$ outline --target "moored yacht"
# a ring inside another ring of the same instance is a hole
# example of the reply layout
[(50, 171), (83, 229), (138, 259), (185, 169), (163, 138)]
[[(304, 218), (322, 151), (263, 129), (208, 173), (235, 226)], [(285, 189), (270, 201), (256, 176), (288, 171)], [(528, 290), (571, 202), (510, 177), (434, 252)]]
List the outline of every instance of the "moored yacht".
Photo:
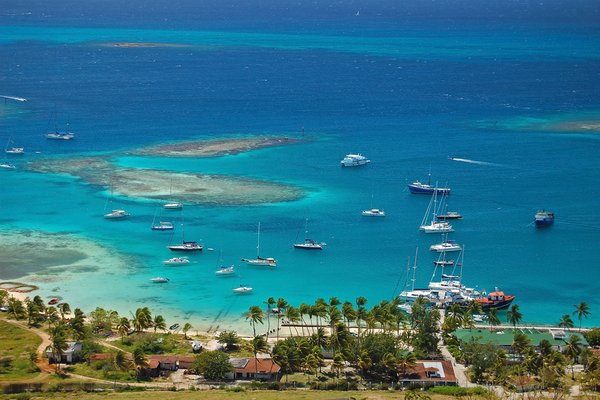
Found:
[(163, 208), (168, 209), (175, 210), (184, 208), (182, 203), (173, 202), (175, 203), (168, 203), (163, 205)]
[(5, 162), (1, 162), (3, 163), (0, 163), (0, 168), (6, 169), (9, 170), (15, 170), (16, 168), (16, 166), (10, 163)]
[(425, 233), (446, 233), (453, 232), (454, 230), (452, 226), (448, 222), (442, 221), (443, 222), (437, 221), (430, 221), (432, 222), (428, 225), (420, 225), (419, 230)]
[(370, 161), (370, 160), (364, 156), (360, 154), (347, 154), (341, 161), (340, 163), (342, 167), (352, 167), (365, 165), (371, 162)]
[(253, 290), (253, 288), (242, 285), (239, 286), (239, 287), (232, 289), (233, 291), (234, 292), (238, 294), (250, 294)]
[(303, 243), (297, 243), (293, 244), (293, 247), (298, 249), (313, 250), (322, 250), (323, 248), (322, 244), (317, 243), (315, 240), (307, 238)]
[(57, 131), (53, 132), (52, 132), (45, 135), (47, 139), (58, 140), (70, 140), (74, 138), (75, 134), (70, 132), (66, 132)]
[(373, 208), (369, 210), (364, 210), (360, 213), (364, 216), (371, 217), (385, 217), (385, 213), (384, 210), (379, 209), (375, 208)]
[(165, 283), (169, 282), (169, 278), (161, 277), (157, 277), (149, 279), (154, 283)]
[(496, 309), (505, 309), (509, 307), (509, 306), (516, 297), (513, 295), (506, 295), (503, 291), (499, 291), (497, 288), (494, 292), (489, 293), (487, 296), (476, 299), (476, 302), (481, 305), (483, 310)]
[(185, 257), (176, 257), (163, 261), (164, 264), (169, 265), (182, 265), (190, 263), (189, 259)]
[(448, 211), (443, 214), (437, 215), (436, 214), (436, 218), (439, 220), (444, 220), (461, 219), (463, 218), (461, 214), (457, 212), (453, 211)]
[(129, 216), (130, 216), (130, 214), (124, 210), (119, 209), (115, 209), (108, 213), (103, 216), (106, 219), (123, 219)]
[(461, 251), (462, 249), (461, 245), (457, 244), (454, 240), (446, 240), (444, 242), (430, 246), (430, 250), (432, 251), (443, 252), (452, 252)]
[(200, 243), (199, 245), (196, 241), (183, 241), (182, 244), (178, 245), (171, 245), (167, 247), (172, 251), (193, 252), (198, 251), (202, 251), (203, 247)]
[(152, 230), (159, 231), (167, 231), (174, 230), (174, 226), (171, 222), (161, 221), (160, 221), (158, 225), (152, 225), (151, 228)]
[(25, 151), (23, 147), (13, 147), (11, 148), (7, 148), (5, 149), (5, 153), (11, 155), (24, 155), (25, 153)]
[(218, 276), (222, 276), (231, 275), (235, 274), (235, 270), (233, 265), (231, 266), (224, 267), (226, 266), (224, 266), (214, 272)]
[(535, 215), (535, 224), (537, 228), (546, 227), (552, 225), (554, 222), (554, 217), (555, 217), (554, 213), (549, 212), (544, 210), (539, 210)]

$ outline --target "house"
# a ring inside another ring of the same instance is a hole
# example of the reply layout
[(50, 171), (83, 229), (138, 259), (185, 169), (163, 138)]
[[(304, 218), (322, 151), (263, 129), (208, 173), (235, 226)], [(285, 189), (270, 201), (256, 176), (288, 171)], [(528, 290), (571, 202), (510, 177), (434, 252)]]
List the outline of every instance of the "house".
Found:
[(404, 375), (400, 377), (399, 381), (404, 384), (415, 384), (432, 385), (436, 386), (441, 385), (446, 385), (455, 386), (459, 384), (455, 374), (454, 369), (451, 362), (447, 360), (419, 360), (415, 362), (415, 366)]
[(48, 346), (45, 351), (45, 353), (48, 359), (49, 363), (65, 363), (70, 364), (75, 362), (79, 360), (81, 356), (82, 348), (82, 343), (73, 341), (67, 341), (67, 348), (63, 350), (59, 359), (54, 352), (52, 346)]
[(280, 376), (280, 366), (274, 362), (271, 358), (230, 358), (230, 362), (234, 368), (234, 372), (225, 374), (227, 379), (236, 380), (252, 380), (275, 381), (279, 380)]
[(151, 369), (157, 368), (158, 370), (167, 371), (175, 371), (179, 369), (188, 369), (195, 362), (196, 358), (192, 356), (184, 356), (176, 355), (172, 356), (160, 355), (151, 355), (146, 358)]

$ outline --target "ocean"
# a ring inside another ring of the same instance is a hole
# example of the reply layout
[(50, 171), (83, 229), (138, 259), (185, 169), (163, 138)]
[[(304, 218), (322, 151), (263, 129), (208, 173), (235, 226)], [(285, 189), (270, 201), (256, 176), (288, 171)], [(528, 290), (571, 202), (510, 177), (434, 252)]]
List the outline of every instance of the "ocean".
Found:
[[(409, 269), (418, 247), (416, 286), (425, 286), (434, 272), (430, 247), (442, 237), (418, 232), (430, 197), (409, 194), (407, 184), (420, 179), (453, 188), (447, 205), (464, 215), (449, 237), (464, 245), (463, 284), (490, 291), (497, 287), (515, 296), (526, 323), (554, 324), (585, 300), (592, 314), (582, 321), (585, 327), (600, 324), (600, 300), (595, 296), (600, 272), (595, 252), (600, 236), (600, 227), (592, 218), (600, 196), (598, 153), (600, 149), (600, 18), (597, 3), (582, 1), (515, 2), (484, 5), (477, 1), (399, 2), (364, 2), (194, 1), (101, 1), (0, 1), (0, 95), (27, 98), (26, 103), (7, 99), (0, 103), (0, 143), (25, 147), (27, 154), (7, 159), (19, 168), (14, 171), (0, 170), (0, 280), (36, 283), (43, 298), (59, 297), (88, 312), (99, 306), (126, 314), (145, 305), (171, 323), (189, 321), (197, 330), (233, 328), (248, 333), (251, 327), (242, 315), (251, 305), (262, 305), (270, 297), (282, 297), (295, 306), (334, 296), (343, 301), (365, 295), (370, 306), (398, 295), (410, 279)], [(31, 171), (27, 163), (103, 154), (119, 167), (227, 175), (276, 182), (303, 189), (304, 197), (296, 201), (242, 205), (185, 205), (183, 218), (174, 215), (175, 234), (149, 231), (160, 203), (110, 194), (110, 176), (102, 186), (68, 176)], [(302, 139), (301, 143), (203, 159), (145, 157), (129, 154), (132, 149), (168, 142), (267, 135)], [(173, 256), (165, 247), (180, 237), (183, 222), (187, 238), (203, 241), (205, 252), (192, 256), (190, 266), (165, 267), (161, 261)], [(246, 267), (239, 259), (256, 256), (257, 223), (261, 223), (260, 255), (278, 258), (276, 269)], [(372, 160), (368, 167), (340, 168), (339, 161), (348, 153), (362, 153)], [(542, 230), (534, 228), (533, 217), (538, 208), (556, 213), (555, 226)], [(102, 217), (108, 202), (133, 214), (127, 221), (106, 221)], [(321, 252), (293, 250), (292, 243), (303, 239), (307, 235), (326, 244)], [(76, 132), (74, 141), (49, 141), (43, 135), (57, 128)], [(214, 272), (219, 265), (236, 264), (236, 277), (216, 277)], [(373, 207), (385, 209), (386, 218), (364, 218), (359, 211)], [(255, 288), (250, 296), (235, 295), (231, 289), (242, 284)], [(150, 277), (169, 276), (169, 284), (151, 284)]]

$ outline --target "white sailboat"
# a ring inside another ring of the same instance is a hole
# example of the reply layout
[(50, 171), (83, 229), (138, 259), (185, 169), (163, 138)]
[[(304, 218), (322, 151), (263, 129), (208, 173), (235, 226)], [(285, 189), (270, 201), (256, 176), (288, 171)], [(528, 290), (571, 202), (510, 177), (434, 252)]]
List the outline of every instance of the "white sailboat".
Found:
[(257, 255), (255, 259), (250, 259), (242, 258), (241, 261), (247, 263), (248, 265), (265, 266), (276, 267), (276, 259), (269, 257), (264, 258), (260, 256), (260, 230), (261, 224), (259, 221), (258, 225), (257, 236)]
[(186, 252), (197, 252), (203, 250), (203, 246), (195, 241), (185, 241), (185, 232), (183, 218), (182, 219), (181, 229), (182, 233), (182, 243), (177, 245), (171, 245), (167, 246), (171, 251)]
[[(437, 192), (434, 193), (428, 205), (427, 209), (420, 226), (419, 230), (425, 233), (446, 233), (454, 231), (453, 227), (448, 222), (444, 221), (439, 221), (436, 216), (437, 214)], [(427, 222), (429, 219), (430, 215), (432, 216), (431, 221), (428, 225)]]
[[(183, 208), (183, 204), (178, 202), (171, 201), (171, 202), (164, 204), (163, 207), (164, 209), (175, 210), (179, 210)], [(170, 186), (169, 194), (169, 198), (173, 197), (172, 196), (172, 183)]]
[[(130, 216), (130, 214), (126, 211), (122, 209), (112, 209), (110, 213), (105, 213), (103, 216), (104, 219), (117, 220), (121, 220), (126, 218)], [(112, 185), (111, 183), (110, 195), (105, 205), (105, 211), (110, 202), (112, 205), (113, 194), (113, 190)]]
[(24, 155), (25, 153), (24, 148), (22, 147), (9, 147), (9, 146), (11, 142), (11, 138), (10, 136), (5, 147), (5, 153), (11, 155)]

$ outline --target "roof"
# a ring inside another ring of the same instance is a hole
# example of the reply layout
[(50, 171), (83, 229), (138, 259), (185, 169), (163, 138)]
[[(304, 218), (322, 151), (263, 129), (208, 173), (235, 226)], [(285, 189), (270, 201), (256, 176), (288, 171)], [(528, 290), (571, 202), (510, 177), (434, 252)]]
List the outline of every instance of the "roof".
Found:
[(268, 373), (277, 374), (280, 370), (280, 366), (273, 361), (272, 359), (268, 358), (250, 358), (246, 359), (230, 359), (230, 362), (233, 366), (236, 373)]
[(542, 340), (546, 340), (553, 345), (563, 345), (568, 341), (570, 336), (579, 336), (581, 345), (588, 346), (588, 343), (581, 333), (577, 332), (567, 332), (564, 338), (555, 338), (549, 330), (542, 330), (523, 328), (519, 328), (515, 329), (509, 328), (498, 331), (491, 331), (488, 329), (479, 328), (481, 329), (458, 329), (453, 334), (460, 340), (467, 342), (473, 338), (482, 343), (490, 343), (499, 346), (503, 346), (507, 347), (512, 345), (515, 333), (519, 332), (525, 334), (530, 340), (532, 345), (537, 346)]
[[(408, 371), (408, 380), (415, 380), (440, 381), (449, 382), (457, 382), (453, 367), (449, 360), (417, 360), (412, 370)], [(430, 376), (431, 372), (438, 376)]]

